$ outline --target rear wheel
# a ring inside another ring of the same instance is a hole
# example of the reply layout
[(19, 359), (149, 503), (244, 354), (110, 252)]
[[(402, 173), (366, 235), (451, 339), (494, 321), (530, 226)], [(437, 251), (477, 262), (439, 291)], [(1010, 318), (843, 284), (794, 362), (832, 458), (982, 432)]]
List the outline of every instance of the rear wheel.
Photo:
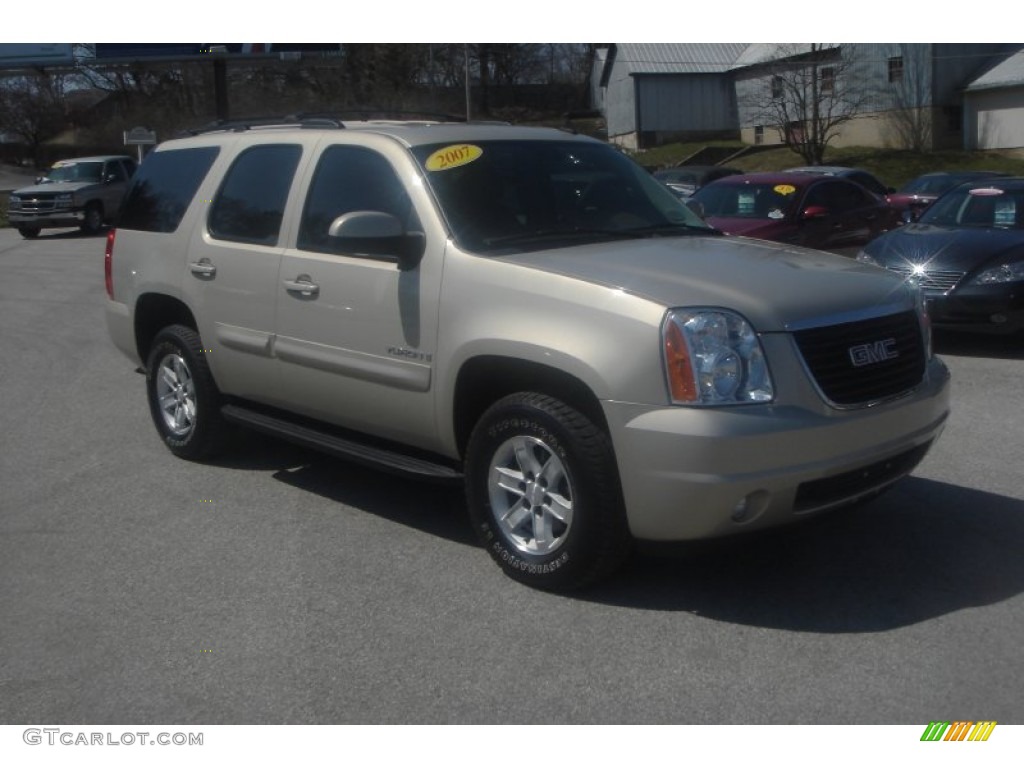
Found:
[(489, 553), (508, 576), (536, 588), (567, 591), (591, 584), (619, 566), (629, 552), (631, 540), (625, 520), (613, 452), (607, 435), (581, 412), (554, 398), (536, 393), (516, 393), (497, 402), (484, 413), (473, 432), (467, 451), (466, 482), (468, 504), (473, 525)]
[(199, 336), (193, 329), (178, 324), (162, 329), (155, 338), (147, 360), (147, 395), (153, 421), (165, 444), (178, 457), (195, 460), (207, 458), (223, 449), (230, 430), (220, 413), (221, 397), (211, 374)]

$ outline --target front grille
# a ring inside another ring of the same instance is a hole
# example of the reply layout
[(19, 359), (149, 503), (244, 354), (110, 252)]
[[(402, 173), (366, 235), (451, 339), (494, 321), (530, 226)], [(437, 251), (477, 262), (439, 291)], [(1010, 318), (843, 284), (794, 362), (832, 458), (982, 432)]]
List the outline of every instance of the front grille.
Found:
[(966, 273), (962, 271), (929, 271), (923, 274), (915, 274), (912, 269), (905, 267), (890, 267), (888, 269), (899, 274), (905, 278), (913, 278), (925, 291), (932, 292), (946, 293), (956, 286)]
[(21, 200), (21, 211), (29, 213), (46, 212), (54, 210), (55, 206), (55, 202), (54, 195), (39, 195), (31, 197), (23, 197)]
[(852, 406), (865, 404), (902, 394), (918, 385), (924, 376), (926, 361), (919, 319), (913, 310), (894, 315), (794, 332), (794, 337), (808, 369), (825, 398), (835, 405)]
[(858, 469), (834, 476), (801, 484), (798, 488), (794, 504), (794, 512), (805, 512), (856, 499), (883, 487), (901, 477), (910, 473), (925, 456), (931, 446), (929, 442), (890, 458)]

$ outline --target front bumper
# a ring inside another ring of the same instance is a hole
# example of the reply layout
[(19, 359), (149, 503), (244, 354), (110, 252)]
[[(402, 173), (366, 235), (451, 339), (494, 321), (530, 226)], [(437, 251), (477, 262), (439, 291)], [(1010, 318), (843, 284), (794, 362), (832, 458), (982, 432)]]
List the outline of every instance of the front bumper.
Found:
[(853, 503), (884, 488), (910, 472), (942, 432), (949, 412), (949, 373), (940, 360), (931, 360), (926, 380), (914, 392), (898, 400), (856, 410), (812, 410), (796, 405), (757, 405), (722, 408), (663, 408), (615, 402), (603, 403), (615, 446), (630, 530), (638, 540), (670, 541), (709, 538), (792, 522), (804, 515)]
[(80, 226), (85, 221), (85, 214), (84, 209), (63, 209), (36, 213), (19, 211), (9, 211), (8, 216), (9, 223), (15, 227), (32, 227), (47, 228)]
[(947, 294), (933, 294), (927, 296), (929, 315), (934, 327), (991, 333), (1006, 334), (1024, 331), (1024, 282), (1009, 282), (999, 284), (963, 286)]

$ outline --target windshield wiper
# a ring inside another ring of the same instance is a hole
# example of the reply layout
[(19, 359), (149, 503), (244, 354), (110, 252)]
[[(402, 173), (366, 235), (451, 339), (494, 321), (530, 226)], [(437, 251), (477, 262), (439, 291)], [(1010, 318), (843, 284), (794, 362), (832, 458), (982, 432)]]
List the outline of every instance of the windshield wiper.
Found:
[(663, 235), (668, 236), (683, 233), (699, 233), (713, 235), (722, 235), (722, 232), (708, 225), (698, 225), (680, 223), (676, 224), (663, 224), (634, 228), (623, 231), (640, 236), (659, 236)]
[(557, 229), (543, 230), (486, 238), (482, 242), (488, 247), (500, 245), (526, 244), (548, 240), (590, 238), (596, 237), (611, 239), (634, 239), (639, 236), (644, 236), (632, 230), (612, 230), (596, 228), (574, 228), (570, 229)]

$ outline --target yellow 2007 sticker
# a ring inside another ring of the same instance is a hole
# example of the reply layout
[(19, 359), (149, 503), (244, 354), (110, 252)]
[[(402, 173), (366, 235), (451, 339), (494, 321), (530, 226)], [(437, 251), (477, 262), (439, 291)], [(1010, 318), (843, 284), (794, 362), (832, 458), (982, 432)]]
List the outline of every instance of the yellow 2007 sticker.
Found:
[(479, 146), (468, 144), (460, 144), (445, 147), (434, 152), (427, 158), (425, 166), (428, 171), (436, 171), (445, 170), (465, 165), (474, 161), (482, 156), (483, 150)]
[(797, 190), (794, 186), (786, 184), (779, 184), (773, 188), (775, 192), (781, 195), (788, 195), (792, 194)]

